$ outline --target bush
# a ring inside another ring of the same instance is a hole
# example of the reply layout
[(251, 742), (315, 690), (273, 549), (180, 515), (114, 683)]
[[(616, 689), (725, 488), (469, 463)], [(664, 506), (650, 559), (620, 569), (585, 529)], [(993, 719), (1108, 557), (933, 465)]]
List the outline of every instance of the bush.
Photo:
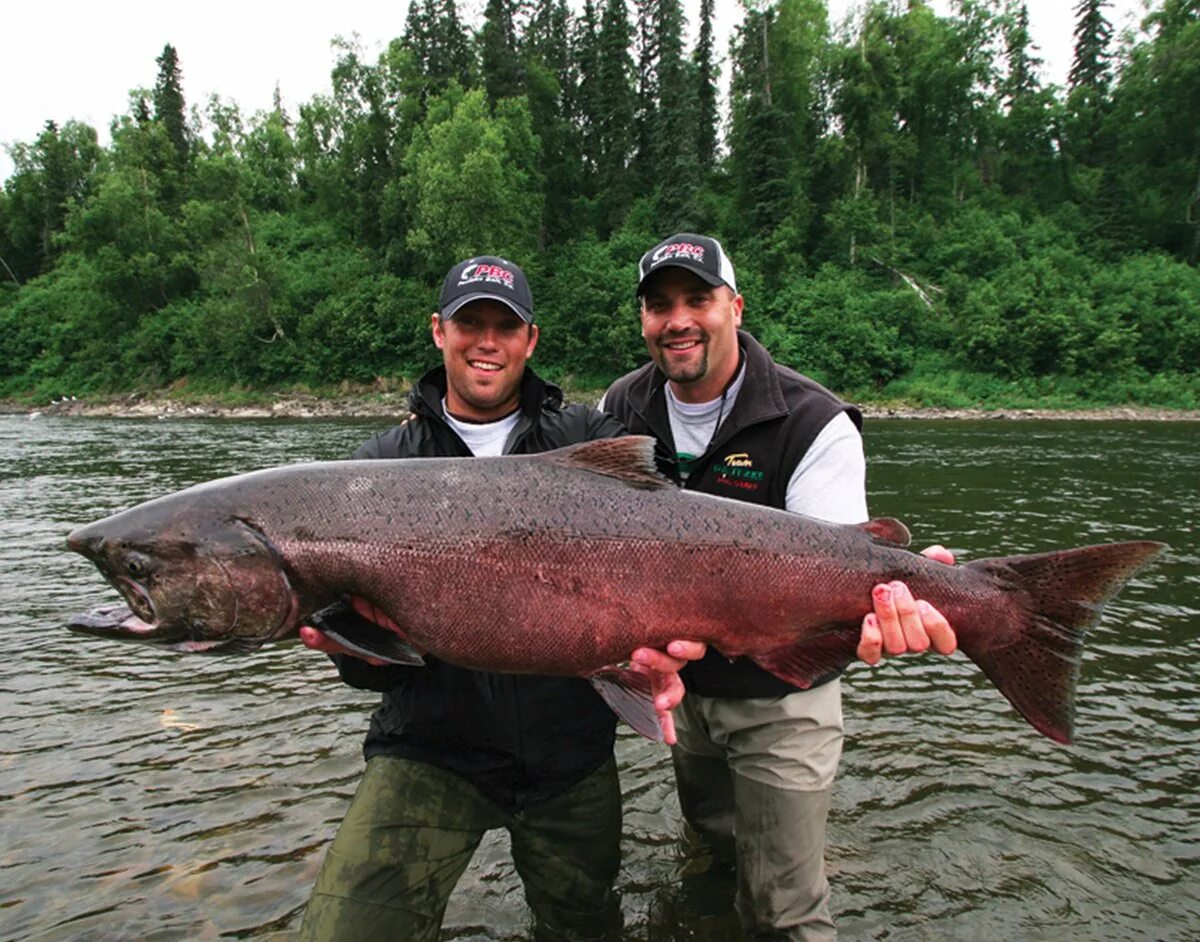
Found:
[(878, 389), (910, 368), (915, 356), (914, 336), (917, 323), (930, 313), (912, 290), (874, 281), (862, 273), (824, 265), (813, 278), (798, 278), (786, 283), (765, 312), (746, 311), (746, 325), (759, 336), (778, 361), (807, 374), (846, 394)]

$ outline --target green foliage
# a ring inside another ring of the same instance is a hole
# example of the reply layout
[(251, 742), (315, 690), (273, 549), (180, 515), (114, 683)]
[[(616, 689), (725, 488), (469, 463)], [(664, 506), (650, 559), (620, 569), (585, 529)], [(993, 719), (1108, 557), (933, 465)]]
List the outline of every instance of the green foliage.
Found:
[(413, 0), (403, 33), (374, 58), (353, 42), (335, 40), (330, 89), (289, 112), (281, 104), (252, 116), (216, 97), (189, 123), (178, 53), (168, 44), (101, 149), (93, 128), (49, 123), (33, 142), (11, 145), (15, 171), (0, 191), (0, 396), (77, 394), (173, 384), (208, 389), (374, 382), (415, 373), (438, 358), (427, 336), (438, 285), (448, 265), (471, 254), (498, 253), (520, 262), (531, 277), (542, 336), (536, 359), (544, 373), (599, 387), (646, 358), (633, 293), (639, 255), (671, 230), (692, 229), (720, 235), (736, 262), (748, 325), (781, 360), (848, 394), (948, 405), (1128, 402), (1194, 406), (1200, 393), (1200, 9), (1195, 0), (1153, 0), (1140, 32), (1114, 53), (1103, 1), (1076, 0), (1076, 63), (1069, 92), (1041, 83), (1024, 0), (955, 0), (944, 15), (929, 2), (868, 2), (833, 36), (822, 0), (774, 0), (746, 5), (729, 51), (728, 125), (720, 127), (712, 2), (702, 0), (693, 48), (679, 0), (488, 1), (464, 24), (456, 0)]
[(505, 99), (497, 104), (494, 116), (490, 115), (483, 91), (468, 92), (448, 109), (431, 104), (428, 124), (416, 134), (405, 158), (407, 207), (411, 225), (406, 242), (416, 270), (432, 282), (459, 259), (485, 251), (519, 259), (530, 257), (536, 247), (536, 221), (540, 219), (543, 199), (536, 167), (540, 143), (532, 133), (529, 111), (524, 99)]
[(787, 281), (763, 312), (746, 308), (746, 326), (758, 335), (779, 361), (807, 374), (838, 390), (871, 392), (908, 370), (914, 360), (916, 323), (928, 313), (913, 292), (873, 280), (861, 272), (825, 265), (810, 277), (803, 276)]
[(571, 374), (579, 382), (598, 386), (645, 361), (645, 345), (641, 338), (639, 317), (633, 291), (637, 278), (636, 259), (623, 250), (620, 238), (604, 244), (593, 237), (575, 241), (563, 249), (549, 252), (536, 270), (528, 271), (535, 300), (535, 310), (541, 334), (536, 355), (540, 363), (546, 363), (553, 372)]

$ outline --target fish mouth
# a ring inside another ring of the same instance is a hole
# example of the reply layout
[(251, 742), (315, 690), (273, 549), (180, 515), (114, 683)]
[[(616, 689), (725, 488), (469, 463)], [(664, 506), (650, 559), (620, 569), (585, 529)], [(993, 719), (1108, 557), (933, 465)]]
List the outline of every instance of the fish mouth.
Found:
[(78, 633), (111, 640), (136, 641), (153, 644), (184, 653), (242, 653), (256, 649), (261, 645), (263, 639), (196, 639), (185, 632), (165, 630), (157, 621), (146, 622), (127, 605), (119, 603), (108, 603), (88, 611), (71, 616), (67, 623), (67, 628)]
[(68, 628), (77, 632), (97, 637), (158, 642), (164, 640), (159, 624), (155, 621), (148, 622), (133, 612), (129, 606), (119, 603), (109, 603), (85, 612), (71, 616), (67, 623)]

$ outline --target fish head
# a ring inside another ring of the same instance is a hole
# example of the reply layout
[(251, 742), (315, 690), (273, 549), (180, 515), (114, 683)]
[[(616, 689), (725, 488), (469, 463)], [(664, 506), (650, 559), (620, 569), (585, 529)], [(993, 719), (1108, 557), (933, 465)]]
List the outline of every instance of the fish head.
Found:
[(150, 643), (182, 651), (225, 653), (248, 650), (295, 632), (300, 622), (300, 603), (289, 582), (284, 562), (265, 535), (249, 520), (212, 513), (189, 512), (187, 508), (166, 508), (153, 502), (76, 529), (67, 538), (68, 548), (88, 558), (123, 598), (129, 609), (110, 605), (72, 619), (68, 627), (95, 636)]

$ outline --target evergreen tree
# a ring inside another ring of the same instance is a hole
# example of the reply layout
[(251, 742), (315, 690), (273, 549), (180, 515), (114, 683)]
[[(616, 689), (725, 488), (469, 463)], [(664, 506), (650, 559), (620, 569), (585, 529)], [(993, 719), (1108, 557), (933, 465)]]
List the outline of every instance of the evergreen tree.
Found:
[(655, 25), (657, 0), (635, 0), (636, 18), (634, 25), (633, 54), (636, 70), (635, 84), (636, 102), (634, 115), (635, 129), (631, 167), (635, 187), (637, 192), (652, 189), (655, 182), (655, 143), (656, 105), (658, 94), (656, 82), (657, 42), (658, 37)]
[(996, 89), (1000, 98), (996, 132), (998, 155), (997, 180), (1007, 193), (1035, 196), (1044, 207), (1060, 199), (1054, 145), (1054, 131), (1058, 110), (1052, 94), (1042, 87), (1037, 74), (1042, 62), (1035, 54), (1029, 31), (1027, 4), (1010, 0), (1005, 12), (1002, 26), (1006, 73)]
[(1112, 32), (1111, 26), (1104, 15), (1107, 0), (1080, 0), (1075, 9), (1076, 18), (1074, 58), (1070, 72), (1064, 147), (1064, 168), (1075, 198), (1083, 207), (1091, 220), (1095, 236), (1107, 243), (1114, 229), (1114, 200), (1121, 198), (1114, 194), (1111, 164), (1113, 141), (1105, 129), (1110, 104), (1111, 56), (1109, 48)]
[(571, 64), (569, 37), (571, 27), (569, 11), (564, 0), (538, 0), (524, 34), (522, 45), (525, 57), (526, 93), (533, 129), (541, 144), (539, 171), (545, 185), (545, 209), (539, 240), (539, 249), (549, 242), (571, 238), (580, 223), (580, 198), (583, 185), (583, 173), (580, 137), (570, 117), (576, 80)]
[(731, 105), (732, 115), (730, 167), (736, 188), (739, 219), (745, 227), (744, 239), (754, 234), (767, 235), (782, 221), (788, 205), (790, 169), (785, 116), (776, 104), (772, 80), (769, 33), (775, 18), (774, 7), (761, 10), (749, 9), (733, 40), (733, 74), (731, 86)]
[(406, 142), (413, 128), (425, 118), (428, 97), (444, 93), (452, 82), (463, 88), (470, 88), (475, 81), (476, 69), (471, 42), (460, 20), (455, 0), (414, 0), (410, 3), (404, 32), (399, 40), (391, 44), (387, 58), (393, 92), (398, 100), (400, 136)]
[(514, 0), (488, 0), (479, 39), (483, 80), (489, 103), (493, 109), (502, 99), (517, 97), (523, 93), (524, 85), (516, 34)]
[(683, 54), (683, 36), (686, 24), (680, 0), (656, 0), (654, 8), (655, 51), (652, 111), (649, 116), (652, 152), (650, 169), (660, 227), (666, 230), (690, 229), (695, 227), (693, 208), (701, 177), (696, 145), (698, 137), (697, 100), (698, 89), (693, 70)]
[(605, 236), (620, 226), (634, 194), (628, 170), (634, 143), (634, 119), (637, 100), (633, 82), (634, 66), (630, 53), (631, 31), (625, 0), (606, 0), (602, 18), (598, 48), (598, 64), (596, 88), (596, 155), (598, 195), (598, 228)]
[(710, 171), (715, 167), (719, 126), (717, 99), (718, 66), (715, 57), (713, 33), (714, 25), (714, 0), (701, 0), (699, 18), (699, 35), (693, 54), (694, 71), (696, 86), (696, 119), (697, 125), (696, 148), (698, 162), (704, 171)]
[(1015, 3), (1010, 0), (1005, 16), (1003, 32), (1007, 75), (1001, 87), (1006, 103), (1010, 108), (1019, 97), (1034, 93), (1040, 84), (1036, 74), (1043, 61), (1032, 54), (1034, 49), (1029, 30), (1028, 6), (1025, 2)]
[(405, 28), (401, 38), (401, 44), (411, 55), (411, 63), (415, 71), (423, 76), (429, 76), (430, 64), (433, 57), (432, 51), (434, 26), (433, 21), (432, 0), (411, 0), (408, 7)]
[(571, 53), (576, 79), (572, 88), (572, 95), (567, 104), (567, 114), (579, 135), (585, 193), (589, 197), (594, 197), (597, 191), (596, 179), (599, 163), (598, 131), (600, 120), (600, 28), (593, 0), (584, 0), (582, 12), (576, 20), (571, 45)]
[(164, 126), (177, 155), (177, 166), (181, 169), (186, 166), (191, 148), (190, 134), (187, 124), (182, 86), (182, 75), (176, 50), (168, 43), (156, 61), (160, 69), (153, 92), (154, 118)]
[(422, 0), (431, 6), (432, 17), (429, 38), (429, 49), (426, 70), (432, 86), (440, 94), (454, 81), (463, 88), (471, 88), (475, 81), (476, 69), (469, 38), (460, 18), (455, 0)]
[(1112, 27), (1103, 12), (1109, 0), (1080, 0), (1075, 8), (1076, 21), (1074, 36), (1076, 41), (1073, 60), (1068, 79), (1071, 90), (1085, 87), (1102, 97), (1106, 95), (1111, 77), (1109, 44), (1112, 36)]

